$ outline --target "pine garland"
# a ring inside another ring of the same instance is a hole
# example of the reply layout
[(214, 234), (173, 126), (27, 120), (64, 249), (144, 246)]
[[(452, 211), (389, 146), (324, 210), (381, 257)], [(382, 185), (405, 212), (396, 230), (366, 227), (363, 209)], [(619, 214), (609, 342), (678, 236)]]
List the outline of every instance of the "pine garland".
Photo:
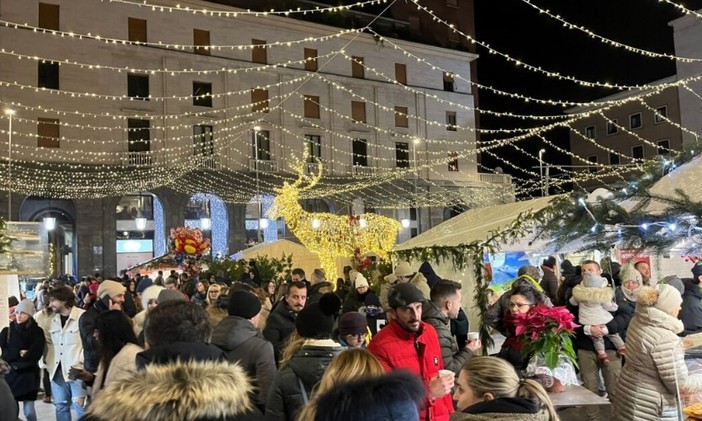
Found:
[(0, 254), (8, 253), (11, 249), (11, 244), (15, 239), (7, 235), (7, 222), (2, 218), (0, 218)]

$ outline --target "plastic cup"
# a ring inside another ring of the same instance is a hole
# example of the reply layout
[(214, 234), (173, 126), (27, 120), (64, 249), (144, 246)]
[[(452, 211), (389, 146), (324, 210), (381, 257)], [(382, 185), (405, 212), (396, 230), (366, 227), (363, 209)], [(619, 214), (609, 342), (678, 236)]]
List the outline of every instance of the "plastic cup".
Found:
[(468, 335), (468, 339), (469, 341), (474, 340), (478, 340), (480, 337), (479, 332), (469, 332)]

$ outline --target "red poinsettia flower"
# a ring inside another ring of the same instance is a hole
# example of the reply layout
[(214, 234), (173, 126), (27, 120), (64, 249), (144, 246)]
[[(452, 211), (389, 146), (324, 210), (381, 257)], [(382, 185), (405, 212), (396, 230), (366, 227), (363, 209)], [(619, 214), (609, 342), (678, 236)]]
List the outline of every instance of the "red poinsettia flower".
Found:
[(564, 306), (554, 307), (549, 307), (543, 304), (537, 304), (528, 313), (513, 314), (513, 321), (515, 328), (515, 335), (521, 338), (524, 344), (521, 352), (527, 357), (540, 352), (544, 355), (547, 367), (553, 369), (557, 366), (559, 354), (564, 355), (575, 365), (577, 364), (571, 338), (574, 334), (574, 329), (579, 326), (574, 322), (574, 316)]

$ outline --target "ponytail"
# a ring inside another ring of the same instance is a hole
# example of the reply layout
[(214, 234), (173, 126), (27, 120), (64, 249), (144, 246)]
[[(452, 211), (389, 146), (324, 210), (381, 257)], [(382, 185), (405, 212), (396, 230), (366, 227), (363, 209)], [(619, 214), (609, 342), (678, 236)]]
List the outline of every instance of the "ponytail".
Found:
[(520, 381), (517, 393), (518, 396), (537, 401), (542, 409), (547, 411), (551, 421), (558, 421), (559, 418), (555, 409), (546, 391), (540, 383), (531, 379), (522, 379)]

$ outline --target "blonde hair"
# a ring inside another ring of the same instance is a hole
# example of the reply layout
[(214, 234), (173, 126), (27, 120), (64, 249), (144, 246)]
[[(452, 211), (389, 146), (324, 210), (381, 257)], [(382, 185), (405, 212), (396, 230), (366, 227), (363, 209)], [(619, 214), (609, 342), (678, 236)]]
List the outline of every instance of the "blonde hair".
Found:
[(210, 298), (210, 292), (211, 292), (216, 290), (220, 295), (222, 294), (221, 289), (222, 291), (222, 287), (218, 284), (211, 284), (208, 289), (207, 292), (205, 301), (209, 304), (213, 304), (213, 303)]
[(287, 365), (291, 359), (295, 354), (304, 344), (307, 339), (300, 336), (296, 329), (294, 330), (288, 338), (286, 346), (283, 350), (280, 362), (279, 369), (281, 369)]
[(542, 409), (548, 412), (550, 420), (555, 421), (559, 420), (557, 413), (547, 393), (539, 382), (529, 379), (520, 380), (513, 366), (508, 362), (500, 358), (488, 356), (474, 356), (460, 369), (467, 373), (467, 384), (476, 396), (480, 396), (490, 392), (495, 398), (506, 397), (521, 397), (537, 401)]
[(376, 358), (364, 349), (349, 349), (337, 355), (330, 363), (327, 367), (314, 393), (315, 398), (309, 401), (299, 415), (298, 420), (303, 421), (312, 420), (316, 417), (317, 403), (316, 397), (322, 395), (341, 383), (357, 379), (361, 377), (378, 377), (384, 374), (384, 370)]

